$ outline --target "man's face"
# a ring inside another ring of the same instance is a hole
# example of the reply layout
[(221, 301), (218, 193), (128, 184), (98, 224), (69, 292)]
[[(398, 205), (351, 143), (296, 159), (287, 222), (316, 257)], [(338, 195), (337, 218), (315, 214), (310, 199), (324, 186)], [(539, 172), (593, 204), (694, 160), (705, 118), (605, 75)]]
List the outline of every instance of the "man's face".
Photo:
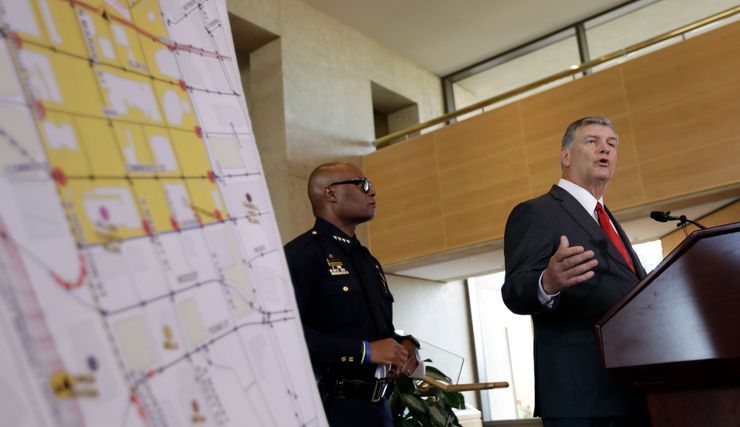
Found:
[[(371, 187), (366, 194), (361, 185), (349, 183), (349, 184), (332, 185), (331, 188), (334, 192), (336, 196), (336, 201), (335, 210), (337, 217), (341, 220), (358, 224), (370, 220), (374, 217), (376, 208), (375, 201), (375, 190)], [(348, 165), (344, 167), (339, 168), (334, 178), (333, 182), (339, 182), (359, 178), (363, 178), (364, 174), (356, 166)]]
[(563, 172), (563, 177), (587, 189), (597, 185), (608, 183), (612, 176), (616, 167), (618, 139), (617, 135), (611, 128), (596, 124), (579, 127), (575, 133), (574, 141), (569, 148), (561, 147), (561, 163), (564, 167)]

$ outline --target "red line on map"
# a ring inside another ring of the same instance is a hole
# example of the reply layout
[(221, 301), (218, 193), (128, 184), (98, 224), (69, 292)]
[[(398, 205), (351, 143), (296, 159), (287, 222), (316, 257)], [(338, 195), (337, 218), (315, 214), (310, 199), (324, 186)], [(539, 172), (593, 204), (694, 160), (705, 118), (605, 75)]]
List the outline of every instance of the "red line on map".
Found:
[(133, 22), (108, 12), (105, 8), (100, 8), (89, 4), (80, 0), (60, 0), (68, 3), (102, 15), (107, 19), (117, 22), (130, 28), (157, 43), (159, 43), (171, 50), (177, 50), (196, 54), (221, 60), (230, 60), (230, 58), (217, 52), (210, 51), (189, 45), (185, 45), (170, 41), (149, 32), (138, 26)]
[(74, 281), (70, 281), (65, 279), (60, 276), (55, 272), (51, 271), (51, 275), (56, 284), (60, 286), (64, 289), (69, 291), (81, 287), (87, 277), (87, 268), (85, 264), (85, 260), (82, 254), (78, 254), (79, 260), (79, 271), (77, 279)]

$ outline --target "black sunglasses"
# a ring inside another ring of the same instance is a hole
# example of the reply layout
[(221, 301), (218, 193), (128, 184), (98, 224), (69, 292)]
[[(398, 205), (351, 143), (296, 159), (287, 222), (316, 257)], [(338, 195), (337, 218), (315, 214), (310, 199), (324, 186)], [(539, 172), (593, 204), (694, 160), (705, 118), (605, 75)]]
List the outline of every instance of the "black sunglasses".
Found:
[(368, 193), (372, 187), (372, 185), (369, 179), (365, 177), (357, 178), (336, 182), (329, 184), (329, 186), (347, 184), (352, 184), (361, 186), (363, 192)]

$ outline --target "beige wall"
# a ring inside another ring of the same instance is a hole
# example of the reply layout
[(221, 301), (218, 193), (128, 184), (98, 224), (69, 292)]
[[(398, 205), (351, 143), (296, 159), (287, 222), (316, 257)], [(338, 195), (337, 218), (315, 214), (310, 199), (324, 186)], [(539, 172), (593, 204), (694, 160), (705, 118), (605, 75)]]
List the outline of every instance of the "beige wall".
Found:
[[(279, 36), (278, 46), (265, 46), (250, 56), (250, 92), (274, 93), (274, 98), (263, 98), (263, 103), (251, 101), (254, 110), (251, 115), (283, 241), (287, 241), (306, 230), (313, 222), (305, 191), (306, 178), (315, 166), (325, 161), (344, 160), (360, 164), (359, 157), (373, 151), (374, 125), (370, 81), (375, 82), (417, 103), (420, 121), (427, 120), (443, 114), (441, 84), (437, 76), (354, 30), (298, 0), (234, 0), (227, 3), (230, 12)], [(282, 117), (257, 117), (265, 106), (269, 111), (279, 101), (282, 96)], [(260, 77), (253, 75), (260, 68), (269, 71)], [(263, 54), (263, 49), (270, 49), (270, 54)]]

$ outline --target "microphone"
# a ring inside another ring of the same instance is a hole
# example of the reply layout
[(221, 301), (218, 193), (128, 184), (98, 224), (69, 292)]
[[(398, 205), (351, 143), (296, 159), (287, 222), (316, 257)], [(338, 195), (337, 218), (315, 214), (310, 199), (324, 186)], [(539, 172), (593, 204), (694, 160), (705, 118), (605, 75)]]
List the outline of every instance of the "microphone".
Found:
[(701, 229), (706, 229), (706, 227), (692, 220), (690, 220), (684, 215), (678, 216), (680, 217), (671, 216), (669, 211), (664, 212), (660, 211), (652, 211), (650, 214), (650, 218), (656, 221), (661, 222), (675, 221), (679, 221), (678, 227), (684, 226), (688, 223), (693, 224)]
[(661, 222), (665, 222), (677, 220), (680, 220), (680, 218), (672, 216), (669, 216), (670, 212), (654, 211), (653, 210), (650, 214), (650, 218), (656, 221)]

